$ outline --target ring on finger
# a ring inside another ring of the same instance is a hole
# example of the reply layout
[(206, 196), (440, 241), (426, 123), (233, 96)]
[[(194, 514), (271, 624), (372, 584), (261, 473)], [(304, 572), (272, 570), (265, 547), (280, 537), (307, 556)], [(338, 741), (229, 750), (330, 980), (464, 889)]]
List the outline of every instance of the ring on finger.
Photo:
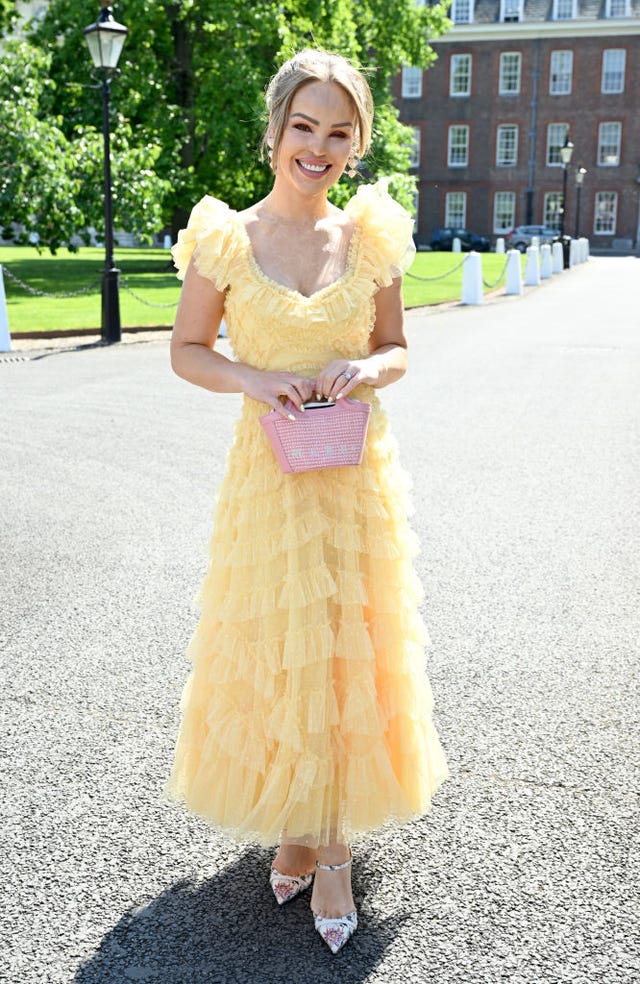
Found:
[(347, 381), (350, 381), (353, 377), (354, 374), (346, 370), (341, 374), (346, 377)]

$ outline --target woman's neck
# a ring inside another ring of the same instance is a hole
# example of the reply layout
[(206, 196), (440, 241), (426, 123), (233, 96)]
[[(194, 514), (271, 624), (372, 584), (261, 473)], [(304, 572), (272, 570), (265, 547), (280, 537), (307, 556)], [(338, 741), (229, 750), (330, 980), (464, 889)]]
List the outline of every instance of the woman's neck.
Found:
[(328, 216), (330, 207), (325, 191), (313, 196), (303, 195), (288, 187), (284, 189), (279, 186), (277, 175), (273, 188), (262, 202), (269, 214), (283, 221), (295, 222), (305, 225), (312, 225)]

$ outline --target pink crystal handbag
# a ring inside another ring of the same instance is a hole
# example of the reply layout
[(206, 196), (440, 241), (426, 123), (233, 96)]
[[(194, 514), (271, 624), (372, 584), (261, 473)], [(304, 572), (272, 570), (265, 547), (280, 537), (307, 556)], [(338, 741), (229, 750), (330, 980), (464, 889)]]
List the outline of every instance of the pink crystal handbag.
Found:
[(284, 407), (296, 420), (290, 420), (273, 410), (259, 418), (283, 472), (290, 473), (348, 465), (357, 465), (361, 463), (371, 408), (370, 404), (346, 397), (335, 402), (311, 401), (304, 404), (306, 410), (302, 413), (288, 400)]

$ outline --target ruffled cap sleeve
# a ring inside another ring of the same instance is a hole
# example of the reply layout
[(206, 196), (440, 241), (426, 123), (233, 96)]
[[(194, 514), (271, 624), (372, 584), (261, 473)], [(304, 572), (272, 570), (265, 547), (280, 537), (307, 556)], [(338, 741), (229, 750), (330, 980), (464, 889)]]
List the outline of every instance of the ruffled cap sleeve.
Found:
[(229, 284), (231, 267), (234, 259), (242, 244), (236, 213), (225, 203), (211, 196), (205, 196), (193, 207), (186, 229), (180, 230), (177, 242), (171, 250), (178, 278), (183, 280), (190, 261), (193, 255), (196, 269), (200, 275), (211, 280), (219, 291), (224, 291)]
[(414, 222), (410, 214), (388, 194), (388, 178), (382, 178), (373, 184), (360, 186), (356, 194), (347, 204), (345, 210), (352, 218), (363, 226), (365, 250), (373, 268), (374, 277), (379, 286), (389, 286), (394, 278), (401, 276), (413, 263), (416, 251), (413, 239)]

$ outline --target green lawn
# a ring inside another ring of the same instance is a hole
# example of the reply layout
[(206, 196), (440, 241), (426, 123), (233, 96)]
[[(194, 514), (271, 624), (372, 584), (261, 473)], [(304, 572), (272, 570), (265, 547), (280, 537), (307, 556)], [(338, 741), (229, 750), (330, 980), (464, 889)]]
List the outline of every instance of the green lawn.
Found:
[[(468, 254), (457, 254), (449, 252), (419, 252), (408, 274), (406, 274), (403, 283), (403, 290), (405, 305), (411, 307), (436, 304), (448, 301), (460, 300), (462, 287), (463, 270), (461, 265)], [(482, 258), (483, 280), (491, 285), (500, 278), (505, 268), (506, 255), (483, 253)], [(489, 290), (504, 287), (504, 275), (495, 288), (485, 288), (485, 293)], [(419, 280), (414, 277), (429, 278), (442, 278), (434, 280)], [(456, 271), (445, 277), (453, 269)]]
[[(21, 332), (81, 328), (99, 328), (101, 315), (100, 280), (104, 257), (103, 249), (83, 248), (76, 255), (62, 252), (58, 255), (39, 254), (31, 247), (0, 247), (0, 262), (5, 268), (4, 279), (10, 329), (15, 336)], [(181, 286), (173, 271), (168, 268), (170, 257), (168, 251), (156, 249), (124, 249), (116, 251), (116, 262), (121, 271), (120, 303), (122, 327), (171, 325)], [(431, 281), (417, 280), (414, 276), (426, 278), (439, 277), (458, 266), (466, 254), (436, 253), (419, 253), (403, 285), (405, 304), (410, 307), (434, 304), (459, 299), (461, 295), (462, 269), (442, 279)], [(9, 272), (35, 289), (57, 294), (76, 291), (94, 283), (93, 292), (77, 297), (56, 299), (33, 296), (12, 281)], [(504, 268), (505, 256), (483, 253), (483, 277), (489, 284), (497, 280)], [(147, 302), (168, 307), (150, 307), (135, 298), (127, 288), (132, 290)]]
[[(77, 255), (61, 251), (58, 255), (38, 254), (32, 247), (0, 247), (0, 263), (6, 268), (4, 278), (10, 330), (12, 334), (28, 331), (53, 330), (75, 328), (99, 328), (101, 316), (100, 278), (104, 262), (104, 251), (97, 248), (81, 248)], [(120, 306), (122, 327), (172, 325), (181, 285), (172, 269), (166, 269), (171, 258), (167, 251), (159, 249), (122, 249), (115, 252), (116, 263), (121, 272)], [(94, 292), (77, 297), (53, 299), (33, 296), (14, 283), (7, 274), (7, 270), (32, 287), (51, 293), (73, 292), (97, 281)], [(165, 308), (149, 307), (134, 298), (126, 287), (153, 304), (172, 304)]]

